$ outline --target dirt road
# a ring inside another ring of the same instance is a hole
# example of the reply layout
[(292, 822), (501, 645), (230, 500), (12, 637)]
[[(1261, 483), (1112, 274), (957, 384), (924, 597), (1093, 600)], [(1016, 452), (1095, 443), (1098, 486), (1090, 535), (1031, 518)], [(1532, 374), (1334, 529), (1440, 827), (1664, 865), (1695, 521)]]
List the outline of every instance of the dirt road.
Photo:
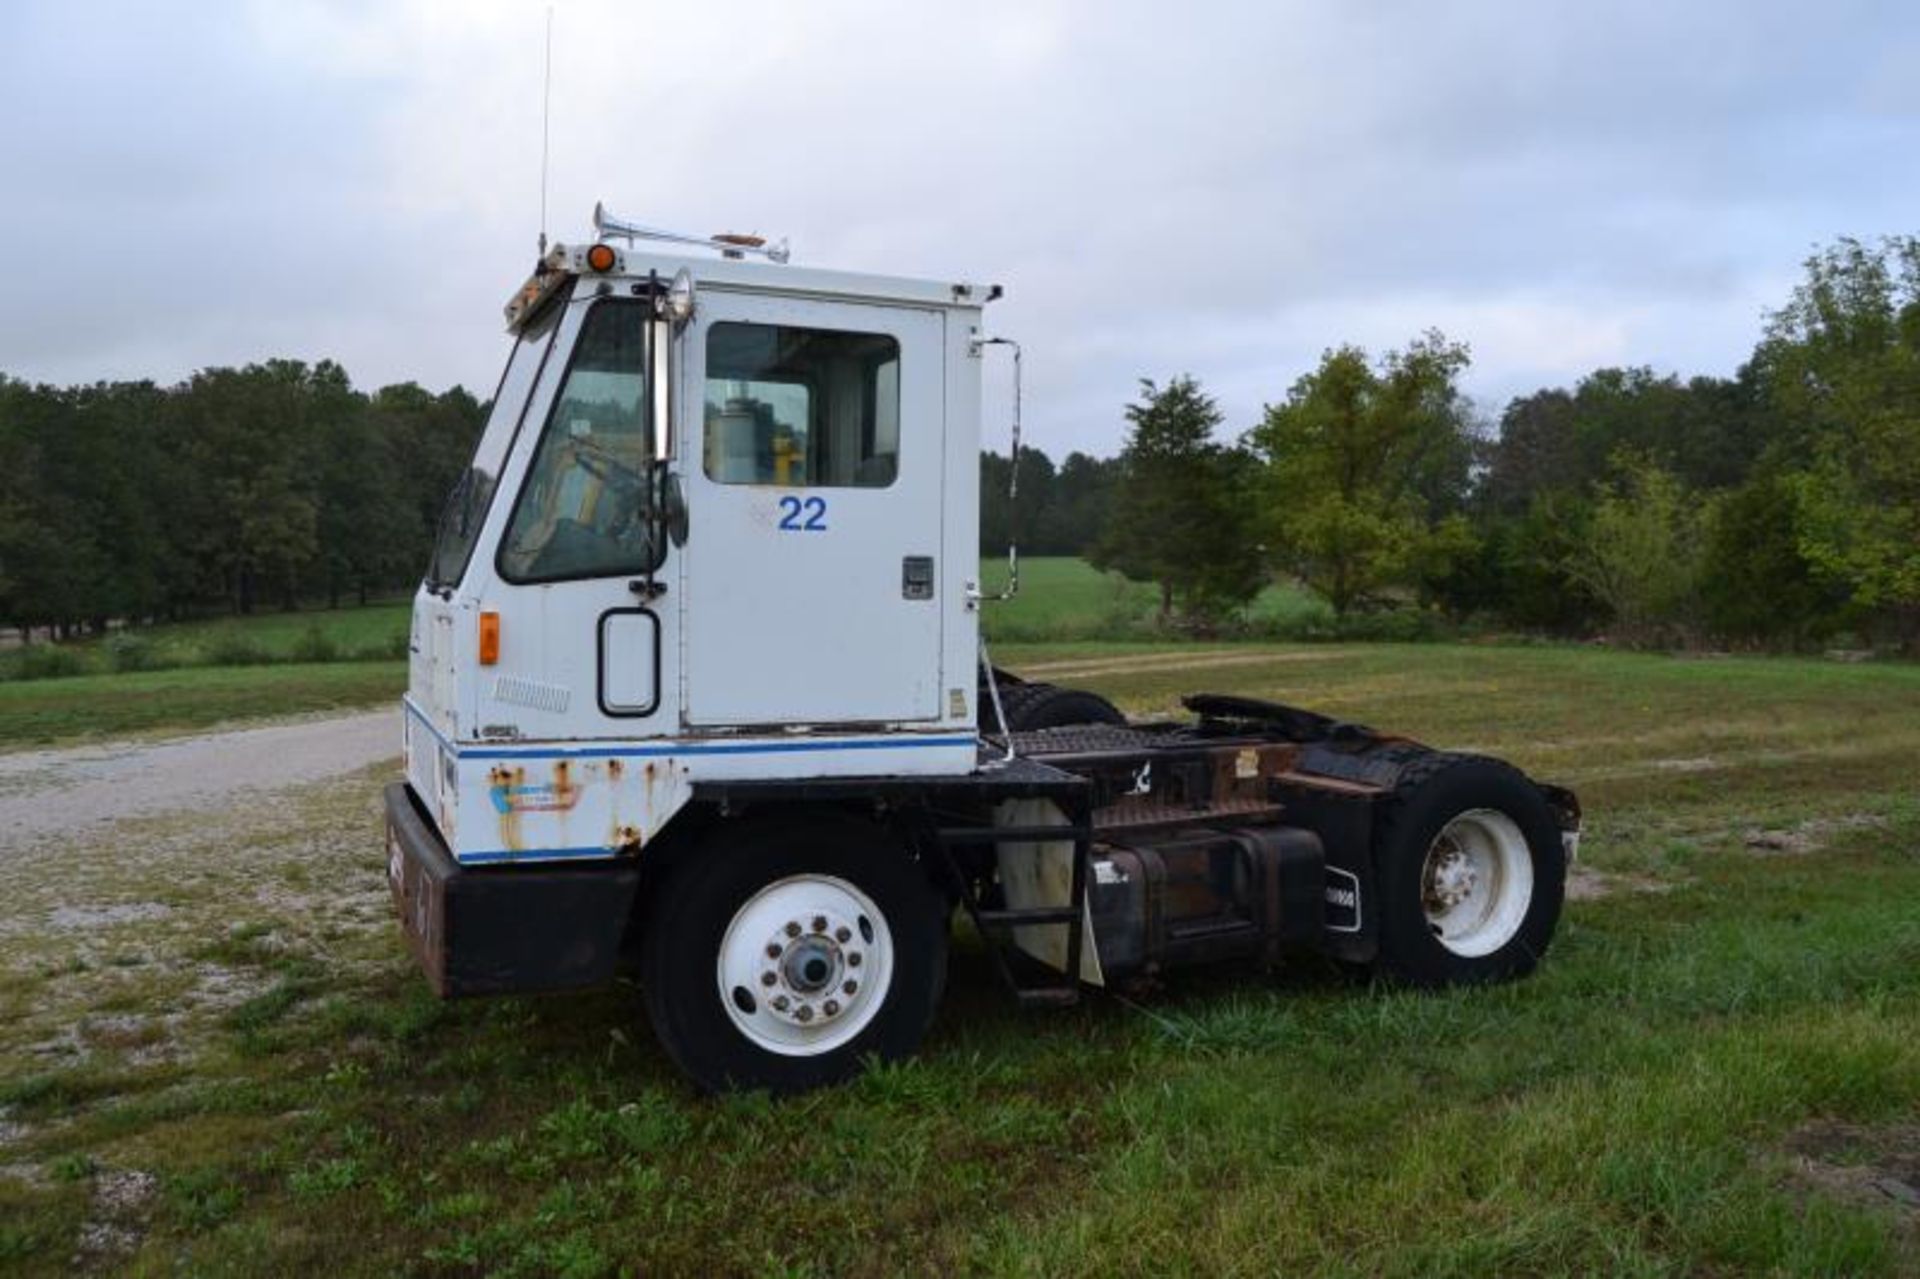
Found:
[(126, 742), (0, 756), (0, 857), (64, 830), (208, 806), (241, 790), (267, 790), (326, 780), (400, 754), (400, 718), (396, 708), (296, 721), (151, 742)]

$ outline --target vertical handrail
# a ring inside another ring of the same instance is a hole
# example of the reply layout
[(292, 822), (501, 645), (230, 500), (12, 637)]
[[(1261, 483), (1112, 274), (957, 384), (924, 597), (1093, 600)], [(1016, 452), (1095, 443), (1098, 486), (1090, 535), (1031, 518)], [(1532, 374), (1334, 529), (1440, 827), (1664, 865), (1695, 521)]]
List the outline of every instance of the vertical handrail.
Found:
[(1000, 602), (1011, 600), (1018, 594), (1019, 582), (1018, 543), (1018, 471), (1021, 454), (1023, 354), (1020, 344), (1011, 338), (990, 337), (979, 340), (982, 347), (996, 345), (1011, 347), (1013, 355), (1013, 402), (1010, 453), (1010, 470), (1008, 490), (1008, 584), (1002, 592), (994, 595), (981, 595), (981, 601)]

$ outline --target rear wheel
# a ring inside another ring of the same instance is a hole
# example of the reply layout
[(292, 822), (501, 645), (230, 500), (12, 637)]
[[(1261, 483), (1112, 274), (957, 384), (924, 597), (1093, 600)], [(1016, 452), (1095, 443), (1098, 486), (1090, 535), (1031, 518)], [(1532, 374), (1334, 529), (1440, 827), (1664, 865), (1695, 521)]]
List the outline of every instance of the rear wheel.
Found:
[(1093, 724), (1126, 725), (1126, 717), (1107, 699), (1089, 691), (1042, 684), (1027, 684), (1016, 690), (1018, 696), (1006, 705), (1007, 718), (1013, 730), (1024, 731)]
[(1520, 772), (1496, 760), (1434, 753), (1409, 765), (1380, 825), (1377, 847), (1381, 906), (1380, 967), (1399, 979), (1425, 986), (1494, 981), (1531, 972), (1547, 949), (1564, 901), (1565, 858), (1559, 827), (1540, 792)]
[(875, 826), (834, 817), (739, 826), (724, 823), (656, 888), (641, 959), (647, 1007), (657, 1037), (676, 1064), (704, 1090), (763, 1088), (784, 1093), (828, 1084), (856, 1074), (868, 1054), (887, 1060), (911, 1055), (928, 1028), (944, 982), (946, 933), (943, 905), (915, 864)]

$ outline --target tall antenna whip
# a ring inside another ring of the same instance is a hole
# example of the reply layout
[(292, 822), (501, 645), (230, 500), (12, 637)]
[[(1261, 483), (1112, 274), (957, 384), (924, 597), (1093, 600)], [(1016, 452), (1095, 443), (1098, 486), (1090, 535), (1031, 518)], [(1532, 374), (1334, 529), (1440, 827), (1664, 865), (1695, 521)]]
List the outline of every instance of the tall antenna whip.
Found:
[(547, 246), (547, 201), (550, 136), (551, 56), (554, 9), (549, 4), (546, 16), (545, 55), (543, 94), (542, 147), (540, 183), (540, 229), (538, 239), (538, 257), (544, 258)]

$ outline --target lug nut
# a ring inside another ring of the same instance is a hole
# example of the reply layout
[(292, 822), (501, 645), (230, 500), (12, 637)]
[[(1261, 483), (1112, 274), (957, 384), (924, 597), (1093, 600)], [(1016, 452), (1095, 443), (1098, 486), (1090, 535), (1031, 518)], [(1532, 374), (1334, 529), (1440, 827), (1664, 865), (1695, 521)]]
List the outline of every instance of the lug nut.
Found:
[(782, 949), (778, 944), (770, 943), (766, 948), (767, 956), (772, 959), (778, 959), (783, 953)]
[(812, 1019), (813, 1013), (812, 1006), (802, 1003), (795, 1012), (795, 1017), (802, 1022), (808, 1022)]
[(785, 933), (790, 938), (796, 938), (801, 935), (802, 930), (801, 925), (796, 921), (789, 921), (785, 926)]
[(777, 1011), (785, 1012), (789, 1006), (789, 1001), (785, 995), (775, 997), (771, 1002), (773, 1008)]
[(760, 980), (762, 985), (769, 987), (775, 985), (777, 978), (773, 972), (769, 971), (763, 973)]
[(847, 952), (846, 961), (850, 967), (859, 967), (862, 961), (862, 958), (859, 952)]
[(845, 943), (849, 941), (851, 936), (851, 930), (844, 926), (840, 926), (835, 932), (835, 939), (841, 943)]
[(837, 1014), (840, 1009), (838, 1002), (832, 999), (829, 999), (824, 1002), (823, 1009), (825, 1015), (830, 1017)]
[(842, 988), (843, 994), (850, 996), (854, 995), (858, 989), (857, 982), (849, 980), (843, 984)]
[(817, 934), (821, 934), (825, 932), (827, 927), (827, 922), (824, 916), (816, 915), (812, 920), (812, 931)]

